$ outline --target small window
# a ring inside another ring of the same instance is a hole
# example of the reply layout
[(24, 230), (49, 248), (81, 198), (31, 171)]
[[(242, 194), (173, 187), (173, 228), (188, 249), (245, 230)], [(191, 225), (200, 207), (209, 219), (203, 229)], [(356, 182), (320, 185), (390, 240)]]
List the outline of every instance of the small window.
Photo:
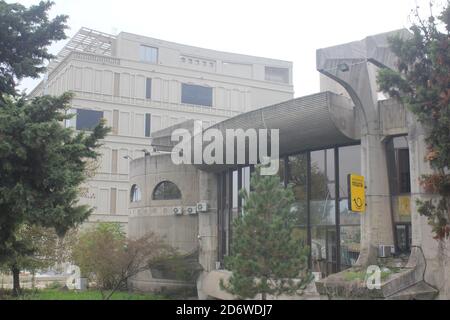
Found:
[(410, 253), (411, 248), (412, 244), (412, 235), (411, 224), (398, 224), (395, 226), (396, 230), (397, 246), (397, 251), (400, 253)]
[(103, 117), (103, 113), (104, 112), (91, 110), (77, 109), (76, 124), (76, 129), (79, 130), (92, 131), (100, 122)]
[(130, 202), (137, 202), (141, 201), (141, 191), (139, 187), (137, 185), (133, 185), (131, 189), (130, 196)]
[(153, 47), (142, 45), (140, 47), (140, 60), (146, 62), (153, 63), (157, 63), (158, 61), (158, 49)]
[(185, 104), (191, 104), (212, 107), (212, 87), (207, 87), (196, 85), (186, 84), (182, 84), (182, 93), (181, 102)]
[(155, 188), (153, 192), (152, 199), (155, 200), (174, 200), (181, 199), (181, 193), (178, 187), (173, 183), (169, 181), (166, 181), (159, 183)]
[(411, 193), (410, 174), (409, 151), (409, 149), (399, 149), (397, 150), (398, 172), (399, 192), (400, 194)]
[(289, 83), (289, 69), (285, 68), (269, 67), (265, 67), (265, 80), (267, 81), (280, 82), (285, 83)]
[(147, 113), (145, 115), (145, 137), (150, 137), (151, 135), (151, 114)]
[(146, 78), (146, 99), (151, 99), (151, 93), (152, 83), (152, 79), (150, 78)]

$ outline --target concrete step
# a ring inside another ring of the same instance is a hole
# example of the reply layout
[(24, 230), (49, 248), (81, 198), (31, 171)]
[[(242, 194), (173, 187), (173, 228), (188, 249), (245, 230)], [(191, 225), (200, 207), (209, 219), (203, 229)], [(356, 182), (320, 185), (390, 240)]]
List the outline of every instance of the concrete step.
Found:
[(385, 299), (389, 300), (434, 300), (438, 294), (438, 291), (427, 284), (423, 281), (418, 283), (395, 294)]

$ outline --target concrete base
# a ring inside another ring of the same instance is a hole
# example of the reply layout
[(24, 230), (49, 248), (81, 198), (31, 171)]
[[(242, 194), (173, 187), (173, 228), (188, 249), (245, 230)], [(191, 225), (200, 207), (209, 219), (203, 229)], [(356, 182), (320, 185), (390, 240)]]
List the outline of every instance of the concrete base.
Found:
[(438, 291), (422, 281), (402, 291), (387, 298), (387, 300), (433, 300), (438, 296)]

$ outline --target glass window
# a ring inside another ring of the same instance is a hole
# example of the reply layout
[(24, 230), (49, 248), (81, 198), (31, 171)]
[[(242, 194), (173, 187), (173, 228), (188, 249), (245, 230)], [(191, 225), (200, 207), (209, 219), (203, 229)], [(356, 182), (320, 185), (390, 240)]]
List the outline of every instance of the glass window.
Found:
[(398, 253), (409, 253), (411, 249), (412, 235), (411, 228), (411, 224), (397, 224), (396, 227), (397, 249)]
[(158, 48), (151, 47), (149, 46), (141, 45), (140, 48), (140, 60), (146, 62), (153, 63), (157, 63), (158, 61)]
[(407, 139), (404, 135), (400, 137), (396, 137), (387, 142), (386, 148), (387, 150), (388, 166), (390, 183), (393, 195), (403, 194), (407, 194), (411, 193), (410, 174), (410, 169), (409, 152)]
[(292, 186), (294, 194), (296, 201), (295, 205), (298, 212), (298, 217), (299, 219), (298, 224), (303, 226), (307, 226), (307, 167), (308, 169), (307, 160), (307, 154), (301, 154), (299, 155), (291, 156), (288, 158), (289, 172), (289, 178), (288, 183)]
[(360, 253), (361, 233), (361, 226), (343, 226), (340, 228), (341, 246), (341, 265), (343, 269), (351, 267), (355, 265)]
[(156, 186), (153, 192), (153, 197), (152, 195), (153, 200), (174, 200), (181, 199), (181, 193), (178, 187), (173, 183), (169, 181), (163, 181)]
[(361, 174), (361, 148), (360, 144), (355, 146), (343, 147), (339, 148), (339, 176), (340, 194), (340, 198), (348, 198), (348, 182), (347, 178), (349, 174)]
[(323, 150), (311, 152), (311, 200), (310, 204), (311, 220), (311, 225), (330, 225), (335, 224), (335, 188), (334, 177), (335, 173), (334, 166), (334, 149), (327, 150)]
[(151, 135), (151, 114), (147, 113), (145, 115), (145, 137), (150, 137)]
[(207, 87), (196, 85), (186, 84), (182, 84), (182, 93), (181, 102), (185, 104), (190, 104), (206, 106), (212, 107), (212, 87)]
[(410, 174), (409, 149), (398, 149), (397, 152), (398, 171), (399, 191), (400, 194), (409, 193), (411, 193)]
[(103, 117), (103, 113), (104, 112), (91, 110), (77, 109), (76, 124), (76, 129), (79, 130), (92, 131), (100, 122)]
[(152, 83), (152, 79), (150, 78), (146, 78), (146, 99), (151, 99), (151, 93)]
[(336, 254), (337, 250), (336, 241), (336, 231), (334, 227), (321, 227), (317, 226), (311, 228), (311, 254), (312, 272), (320, 272), (322, 275), (324, 277), (337, 271), (336, 262)]
[(355, 213), (348, 210), (348, 174), (361, 174), (361, 145), (357, 145), (353, 146), (343, 147), (339, 148), (339, 174), (340, 196), (340, 225), (359, 225), (360, 223), (361, 216), (359, 213)]
[(265, 70), (265, 80), (268, 81), (280, 82), (285, 83), (289, 83), (289, 70), (288, 68), (268, 67), (266, 65)]
[(136, 185), (133, 185), (130, 192), (130, 202), (137, 202), (141, 201), (141, 192), (140, 188)]

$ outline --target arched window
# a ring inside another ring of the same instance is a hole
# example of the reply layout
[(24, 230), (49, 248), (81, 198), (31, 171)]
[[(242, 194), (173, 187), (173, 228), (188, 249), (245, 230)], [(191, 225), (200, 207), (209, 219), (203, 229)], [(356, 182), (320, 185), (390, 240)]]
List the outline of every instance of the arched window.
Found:
[(173, 183), (169, 181), (163, 181), (156, 186), (153, 192), (152, 197), (153, 200), (172, 200), (181, 199), (182, 196), (180, 191), (178, 187)]
[(130, 202), (139, 202), (141, 199), (141, 191), (139, 187), (136, 184), (132, 186), (130, 194)]

